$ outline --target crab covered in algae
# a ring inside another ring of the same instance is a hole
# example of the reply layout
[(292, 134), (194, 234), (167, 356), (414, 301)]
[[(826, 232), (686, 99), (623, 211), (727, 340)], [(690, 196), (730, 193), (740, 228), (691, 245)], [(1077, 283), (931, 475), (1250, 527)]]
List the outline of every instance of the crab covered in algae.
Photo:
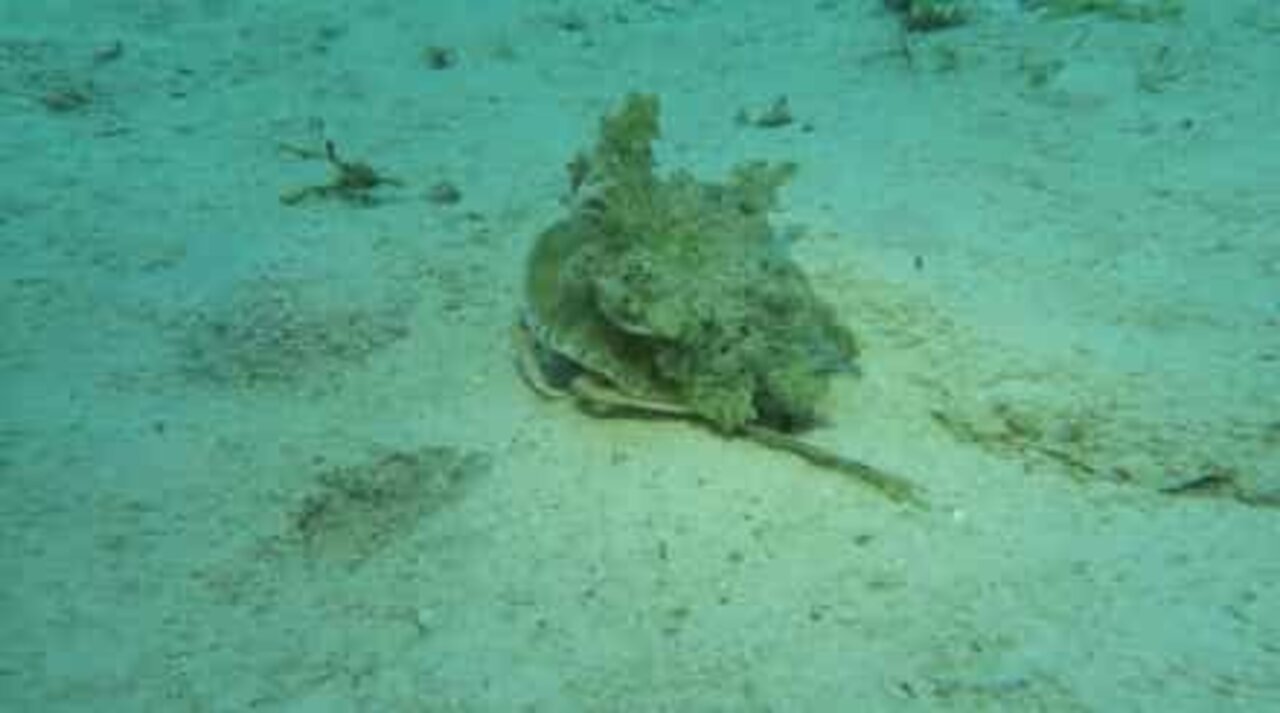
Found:
[(573, 202), (570, 214), (540, 233), (528, 258), (522, 311), (516, 327), (518, 358), (524, 378), (545, 396), (570, 395), (591, 412), (636, 412), (701, 420), (728, 435), (743, 436), (861, 477), (896, 498), (911, 499), (914, 493), (908, 482), (814, 447), (796, 435), (819, 422), (819, 406), (833, 375), (856, 370), (857, 345), (853, 336), (815, 292), (767, 221), (778, 190), (795, 170), (790, 164), (747, 163), (736, 168), (725, 183), (703, 182), (683, 171), (660, 177), (654, 170), (652, 144), (659, 136), (657, 97), (631, 94), (617, 112), (603, 119), (595, 148), (570, 162)]

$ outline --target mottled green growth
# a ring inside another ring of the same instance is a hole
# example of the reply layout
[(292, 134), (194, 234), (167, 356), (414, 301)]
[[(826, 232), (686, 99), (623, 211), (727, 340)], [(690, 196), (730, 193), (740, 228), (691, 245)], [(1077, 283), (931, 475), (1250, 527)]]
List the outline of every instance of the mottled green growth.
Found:
[(1118, 20), (1141, 22), (1154, 22), (1180, 19), (1184, 9), (1182, 0), (1024, 0), (1024, 6), (1030, 9), (1043, 11), (1047, 17), (1054, 18), (1072, 17), (1087, 14), (1095, 14)]
[(722, 430), (734, 432), (749, 424), (789, 431), (813, 425), (831, 374), (852, 369), (857, 350), (853, 336), (815, 295), (805, 275), (791, 260), (767, 218), (779, 190), (795, 171), (793, 165), (756, 162), (739, 165), (724, 184), (701, 181), (684, 171), (661, 177), (653, 173), (652, 142), (659, 135), (657, 98), (635, 94), (603, 122), (595, 150), (572, 164), (578, 197), (572, 214), (543, 233), (530, 257), (526, 317), (541, 342), (607, 379), (626, 394), (684, 404)]
[(633, 95), (617, 114), (602, 120), (599, 139), (591, 158), (595, 169), (610, 181), (617, 183), (649, 183), (652, 179), (653, 158), (652, 142), (660, 138), (659, 115), (659, 105), (657, 97), (652, 95)]

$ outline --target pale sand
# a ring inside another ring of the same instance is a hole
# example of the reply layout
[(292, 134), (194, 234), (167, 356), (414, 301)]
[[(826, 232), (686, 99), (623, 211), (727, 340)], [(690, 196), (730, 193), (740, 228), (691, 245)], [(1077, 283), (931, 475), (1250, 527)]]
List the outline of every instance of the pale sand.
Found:
[[(0, 709), (18, 711), (430, 711), (1261, 710), (1280, 707), (1280, 518), (1280, 137), (1280, 10), (1264, 0), (1193, 0), (1182, 23), (1040, 22), (1009, 1), (988, 0), (974, 25), (913, 40), (911, 68), (879, 0), (803, 3), (751, 2), (524, 3), (452, 1), (313, 10), (314, 3), (103, 3), (73, 19), (70, 3), (10, 3), (0, 10), (0, 268), (4, 275), (0, 446)], [(512, 371), (507, 339), (526, 248), (561, 211), (565, 162), (592, 139), (599, 116), (633, 88), (663, 97), (662, 165), (716, 178), (737, 161), (767, 157), (801, 164), (776, 224), (803, 228), (793, 253), (865, 342), (864, 376), (838, 383), (819, 442), (917, 481), (933, 509), (904, 509), (833, 473), (678, 422), (596, 420), (531, 394)], [(378, 188), (379, 206), (279, 205), (280, 192), (326, 179), (326, 167), (278, 152), (278, 142), (318, 146), (322, 137), (408, 185)], [(772, 130), (735, 125), (737, 110), (757, 111), (786, 94), (797, 123)], [(431, 44), (457, 49), (457, 66), (433, 72), (421, 55)], [(445, 178), (463, 191), (459, 205), (435, 206), (423, 196)], [(73, 89), (88, 105), (53, 114), (40, 97)], [(1170, 496), (1164, 490), (1217, 478), (1220, 487)]]

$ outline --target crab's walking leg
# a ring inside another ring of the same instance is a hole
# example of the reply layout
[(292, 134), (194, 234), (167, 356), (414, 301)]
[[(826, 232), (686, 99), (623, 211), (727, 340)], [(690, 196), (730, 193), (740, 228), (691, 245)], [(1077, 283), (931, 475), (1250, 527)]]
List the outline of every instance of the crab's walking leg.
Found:
[(769, 447), (789, 452), (821, 467), (826, 467), (856, 478), (873, 487), (894, 501), (927, 508), (927, 504), (916, 485), (910, 481), (860, 461), (842, 456), (814, 444), (759, 426), (748, 425), (744, 429), (745, 435), (758, 442)]

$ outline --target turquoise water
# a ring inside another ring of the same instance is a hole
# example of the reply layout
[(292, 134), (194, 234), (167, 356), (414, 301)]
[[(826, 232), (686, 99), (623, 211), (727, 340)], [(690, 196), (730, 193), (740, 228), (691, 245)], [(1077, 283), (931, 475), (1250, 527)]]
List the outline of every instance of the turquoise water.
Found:
[[(7, 711), (427, 711), (1280, 710), (1280, 268), (1280, 7), (1258, 0), (1126, 2), (1070, 13), (1062, 3), (970, 0), (955, 27), (916, 29), (880, 0), (410, 3), (104, 2), (0, 3), (0, 709)], [(921, 503), (896, 502), (856, 476), (688, 419), (577, 408), (565, 393), (539, 393), (519, 371), (526, 257), (540, 234), (584, 201), (568, 167), (631, 91), (660, 96), (662, 137), (654, 146), (657, 173), (717, 181), (752, 159), (797, 164), (769, 220), (780, 245), (859, 343), (858, 373), (837, 373), (805, 443), (913, 483)]]

